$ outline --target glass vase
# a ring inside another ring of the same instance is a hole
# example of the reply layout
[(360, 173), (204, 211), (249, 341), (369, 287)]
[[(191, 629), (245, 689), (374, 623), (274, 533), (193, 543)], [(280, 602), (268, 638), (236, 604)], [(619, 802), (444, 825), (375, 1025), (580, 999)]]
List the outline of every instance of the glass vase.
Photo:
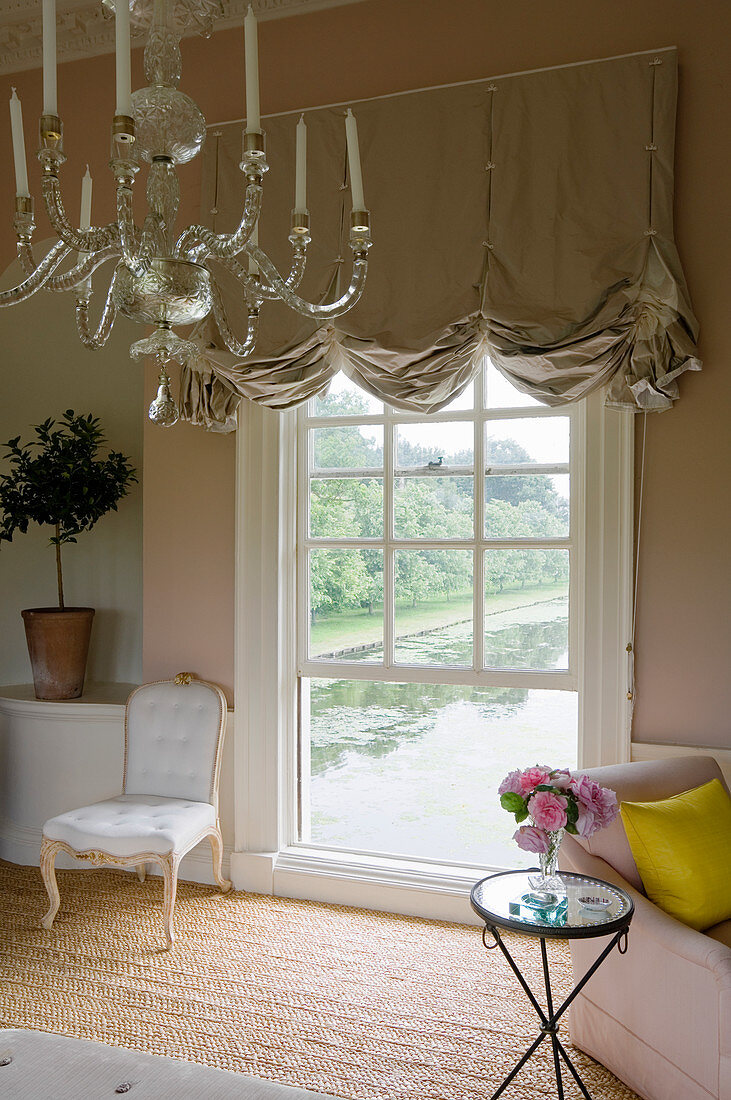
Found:
[(534, 894), (541, 900), (545, 900), (546, 895), (565, 895), (564, 883), (557, 873), (557, 868), (559, 851), (565, 830), (563, 828), (553, 831), (546, 831), (548, 842), (547, 852), (538, 854), (540, 872), (529, 875), (529, 881)]

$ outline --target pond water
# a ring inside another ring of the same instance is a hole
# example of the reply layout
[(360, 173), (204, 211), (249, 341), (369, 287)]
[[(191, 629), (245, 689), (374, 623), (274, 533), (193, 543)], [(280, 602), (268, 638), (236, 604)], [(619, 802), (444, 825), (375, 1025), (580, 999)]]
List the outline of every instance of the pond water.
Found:
[[(513, 818), (498, 805), (497, 786), (510, 769), (540, 763), (575, 768), (577, 753), (577, 695), (570, 691), (319, 679), (310, 681), (310, 782), (305, 784), (303, 840), (322, 845), (480, 866), (531, 866), (536, 859), (521, 852), (511, 839), (516, 826)], [(520, 622), (510, 618), (516, 611), (489, 625), (490, 653), (503, 654), (508, 667), (516, 667), (516, 630), (530, 628), (530, 650), (541, 655), (540, 668), (566, 668), (565, 600), (554, 600), (530, 609), (520, 609)], [(471, 664), (472, 624), (461, 622), (401, 641), (400, 661), (431, 663)]]

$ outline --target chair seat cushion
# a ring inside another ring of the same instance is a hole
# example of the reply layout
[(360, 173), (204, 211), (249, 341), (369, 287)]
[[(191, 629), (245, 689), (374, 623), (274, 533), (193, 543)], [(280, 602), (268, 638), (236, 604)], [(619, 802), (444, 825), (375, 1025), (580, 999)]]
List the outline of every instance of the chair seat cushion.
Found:
[(164, 855), (186, 852), (198, 836), (216, 824), (216, 811), (212, 804), (181, 799), (147, 795), (123, 795), (73, 810), (50, 819), (44, 825), (43, 834), (46, 839), (62, 841), (78, 852), (95, 849), (120, 858), (145, 853)]

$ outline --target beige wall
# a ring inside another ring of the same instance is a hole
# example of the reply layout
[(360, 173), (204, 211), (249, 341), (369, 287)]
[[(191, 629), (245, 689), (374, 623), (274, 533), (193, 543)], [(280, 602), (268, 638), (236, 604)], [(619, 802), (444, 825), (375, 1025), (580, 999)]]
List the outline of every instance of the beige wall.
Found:
[[(3, 381), (0, 405), (0, 441), (19, 435), (24, 442), (33, 436), (32, 426), (50, 417), (57, 420), (67, 408), (99, 416), (111, 447), (129, 455), (142, 481), (141, 366), (129, 362), (126, 349), (133, 328), (129, 323), (121, 325), (103, 351), (88, 352), (76, 338), (72, 297), (39, 293), (24, 304), (0, 310), (0, 343)], [(62, 547), (65, 604), (96, 608), (86, 680), (139, 682), (142, 671), (142, 486), (133, 484), (127, 497), (90, 532), (79, 534), (77, 543)], [(48, 544), (50, 528), (32, 525), (25, 535), (18, 533), (11, 544), (3, 543), (0, 552), (0, 684), (30, 683), (31, 673), (20, 610), (24, 608), (57, 604), (55, 552)], [(22, 279), (16, 262), (3, 278), (3, 286), (14, 285)]]
[[(728, 745), (728, 590), (726, 551), (731, 535), (727, 490), (729, 468), (728, 413), (731, 387), (725, 327), (727, 294), (729, 75), (728, 36), (731, 10), (724, 0), (614, 0), (554, 0), (550, 3), (522, 0), (507, 5), (493, 0), (366, 0), (358, 4), (261, 24), (262, 109), (273, 112), (671, 45), (679, 46), (680, 74), (676, 192), (677, 238), (701, 327), (705, 373), (681, 379), (682, 399), (673, 411), (648, 419), (644, 517), (638, 611), (636, 740)], [(233, 678), (233, 441), (180, 426), (166, 432), (145, 427), (144, 670), (146, 677), (190, 668), (230, 686)], [(61, 66), (58, 95), (74, 162), (65, 169), (78, 195), (82, 149), (92, 145), (92, 172), (108, 192), (106, 125), (114, 91), (110, 58)], [(195, 97), (210, 122), (242, 116), (241, 33), (237, 30), (183, 43), (184, 90)], [(29, 120), (38, 108), (39, 74), (18, 74), (17, 82)], [(197, 205), (198, 165), (182, 170), (183, 215), (192, 217)], [(9, 163), (0, 194), (0, 209), (10, 210), (12, 183)], [(12, 248), (9, 214), (0, 241), (7, 256)], [(388, 167), (364, 164), (365, 176)]]

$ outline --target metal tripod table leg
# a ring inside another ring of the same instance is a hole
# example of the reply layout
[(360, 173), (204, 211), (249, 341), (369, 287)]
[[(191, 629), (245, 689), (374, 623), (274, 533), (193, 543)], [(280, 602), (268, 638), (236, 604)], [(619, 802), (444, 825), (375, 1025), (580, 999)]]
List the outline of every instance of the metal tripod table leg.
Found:
[[(483, 942), (488, 949), (499, 947), (540, 1019), (540, 1034), (491, 1097), (494, 1100), (501, 1095), (546, 1037), (550, 1036), (552, 1048), (558, 1099), (564, 1100), (564, 1091), (561, 1064), (562, 1059), (585, 1099), (592, 1099), (558, 1036), (558, 1021), (575, 998), (611, 951), (627, 936), (627, 927), (617, 931), (611, 940), (560, 1007), (554, 1011), (545, 938), (541, 937), (540, 942), (547, 1010), (544, 1011), (519, 969), (502, 939), (498, 928), (493, 925), (486, 925), (483, 931)], [(484, 936), (488, 930), (496, 941), (489, 945)]]

